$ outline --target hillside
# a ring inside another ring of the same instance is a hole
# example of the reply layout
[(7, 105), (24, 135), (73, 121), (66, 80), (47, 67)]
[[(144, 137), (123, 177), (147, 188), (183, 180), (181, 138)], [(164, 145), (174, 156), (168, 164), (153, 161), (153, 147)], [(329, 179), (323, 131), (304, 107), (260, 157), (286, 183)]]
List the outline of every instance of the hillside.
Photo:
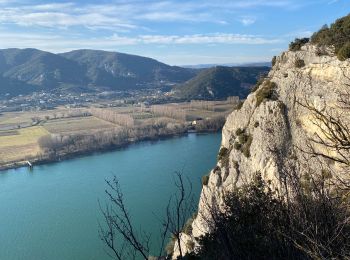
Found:
[(267, 74), (270, 69), (269, 67), (228, 67), (218, 66), (204, 70), (196, 76), (183, 84), (176, 87), (176, 95), (182, 98), (191, 99), (223, 99), (229, 96), (238, 96), (241, 98), (245, 98), (249, 94), (252, 87), (262, 75)]
[(141, 87), (150, 87), (159, 86), (165, 83), (178, 83), (183, 82), (195, 76), (197, 72), (196, 70), (167, 65), (150, 58), (120, 53), (94, 50), (77, 50), (66, 53), (59, 54), (60, 56), (77, 63), (81, 66), (85, 68), (85, 75), (88, 79), (90, 84), (120, 89), (132, 87), (134, 88)]
[(16, 96), (22, 94), (28, 94), (35, 91), (37, 88), (36, 86), (28, 84), (25, 83), (14, 79), (6, 78), (2, 76), (0, 76), (0, 95), (4, 95), (7, 94), (11, 96)]
[[(35, 49), (4, 49), (0, 51), (0, 73), (2, 77), (0, 80), (0, 94), (8, 93), (13, 94), (22, 94), (30, 92), (34, 90), (51, 90), (57, 88), (64, 88), (86, 90), (96, 90), (96, 88), (103, 88), (119, 90), (126, 89), (152, 88), (161, 86), (165, 84), (172, 84), (184, 82), (196, 75), (197, 70), (171, 66), (165, 64), (149, 58), (120, 53), (90, 50), (80, 50), (59, 54), (55, 54)], [(12, 83), (7, 82), (16, 82), (16, 84)]]
[[(181, 244), (182, 252), (199, 252), (204, 248), (204, 259), (210, 259), (210, 253), (219, 259), (232, 259), (218, 256), (233, 248), (229, 255), (243, 253), (246, 259), (256, 259), (253, 254), (267, 254), (265, 259), (272, 259), (274, 255), (278, 259), (346, 259), (349, 255), (349, 247), (345, 242), (349, 237), (349, 216), (350, 128), (350, 97), (349, 93), (350, 77), (350, 56), (337, 56), (337, 49), (328, 44), (304, 42), (297, 48), (284, 52), (274, 58), (273, 66), (267, 77), (261, 82), (256, 91), (249, 95), (241, 108), (232, 112), (228, 117), (222, 132), (222, 142), (216, 167), (207, 175), (203, 177), (203, 186), (196, 216), (187, 229), (181, 236)], [(350, 30), (350, 23), (344, 23), (345, 19), (341, 19), (327, 31), (327, 38), (335, 39), (339, 37), (332, 32), (340, 23)], [(273, 209), (264, 211), (272, 204), (264, 203), (259, 206), (260, 200), (264, 196), (271, 196)], [(173, 259), (179, 255), (179, 247), (175, 244)], [(242, 200), (244, 204), (231, 204), (233, 198), (235, 202)], [(294, 251), (280, 250), (286, 245)], [(230, 201), (226, 200), (228, 194), (233, 194)], [(298, 254), (299, 258), (290, 256), (286, 254)], [(287, 241), (283, 232), (289, 232)], [(233, 211), (225, 214), (229, 207)], [(217, 221), (221, 221), (222, 227), (217, 225)], [(265, 182), (268, 188), (261, 188)], [(228, 232), (223, 235), (216, 232)], [(214, 219), (218, 216), (224, 219)], [(258, 198), (251, 195), (258, 194)], [(220, 235), (225, 236), (223, 241)], [(343, 46), (349, 44), (348, 40)], [(280, 205), (283, 209), (278, 211)], [(286, 212), (286, 217), (281, 216)]]

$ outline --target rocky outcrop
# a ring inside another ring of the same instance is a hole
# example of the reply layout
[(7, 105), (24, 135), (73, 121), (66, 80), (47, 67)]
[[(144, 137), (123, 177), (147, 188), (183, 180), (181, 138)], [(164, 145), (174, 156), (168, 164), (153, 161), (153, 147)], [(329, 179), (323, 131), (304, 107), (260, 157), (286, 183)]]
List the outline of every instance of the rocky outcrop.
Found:
[[(192, 236), (187, 236), (182, 239), (182, 248), (188, 251), (194, 250), (186, 247), (188, 240), (192, 240), (196, 246), (196, 239), (210, 230), (205, 218), (209, 217), (208, 205), (212, 206), (215, 202), (220, 207), (224, 192), (230, 191), (249, 181), (254, 173), (260, 172), (265, 180), (270, 180), (272, 185), (278, 188), (281, 175), (287, 167), (297, 167), (301, 176), (310, 169), (319, 170), (319, 163), (330, 163), (325, 160), (320, 161), (304, 153), (309, 147), (309, 140), (316, 134), (322, 135), (312, 112), (305, 104), (321, 110), (326, 108), (338, 109), (340, 95), (350, 90), (350, 60), (339, 61), (330, 48), (321, 51), (315, 46), (307, 44), (299, 51), (287, 51), (276, 57), (276, 61), (268, 76), (255, 92), (249, 95), (240, 109), (233, 112), (228, 117), (222, 132), (222, 142), (217, 165), (210, 173), (208, 184), (203, 187), (200, 198), (198, 214), (192, 225)], [(344, 122), (350, 122), (350, 113), (342, 114)], [(175, 247), (174, 257), (179, 255)], [(316, 149), (326, 149), (320, 146)], [(337, 167), (336, 164), (329, 167)], [(273, 93), (268, 91), (274, 89)], [(304, 166), (306, 161), (308, 166)]]

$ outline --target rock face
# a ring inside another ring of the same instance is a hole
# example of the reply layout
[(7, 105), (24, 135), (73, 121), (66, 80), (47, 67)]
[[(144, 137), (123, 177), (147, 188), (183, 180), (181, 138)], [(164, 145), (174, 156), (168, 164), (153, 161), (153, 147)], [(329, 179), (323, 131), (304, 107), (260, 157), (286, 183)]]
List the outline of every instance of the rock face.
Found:
[[(278, 187), (280, 178), (286, 168), (291, 167), (297, 167), (300, 176), (311, 170), (319, 170), (319, 164), (324, 163), (331, 167), (337, 167), (337, 165), (330, 165), (325, 159), (321, 162), (304, 153), (308, 148), (310, 138), (318, 134), (322, 135), (312, 112), (304, 104), (321, 110), (327, 107), (337, 111), (341, 94), (350, 91), (350, 60), (339, 61), (331, 49), (321, 51), (315, 46), (307, 44), (299, 51), (293, 52), (287, 51), (276, 57), (276, 61), (268, 76), (255, 92), (250, 94), (240, 109), (235, 111), (228, 117), (222, 132), (222, 142), (217, 165), (210, 173), (208, 184), (203, 187), (199, 203), (198, 214), (192, 225), (192, 236), (184, 236), (182, 240), (182, 250), (189, 252), (196, 249), (196, 239), (211, 230), (204, 218), (209, 217), (208, 207), (216, 203), (220, 206), (224, 193), (232, 190), (249, 181), (254, 173), (260, 172), (265, 180), (270, 180), (272, 185)], [(268, 85), (275, 87), (275, 92), (274, 96), (269, 95), (261, 102), (262, 89), (266, 89)], [(350, 121), (350, 113), (342, 113), (342, 119), (347, 125)], [(190, 238), (195, 244), (195, 249), (186, 247)], [(175, 246), (173, 258), (178, 256), (177, 246)], [(315, 147), (326, 152), (324, 147)], [(308, 168), (304, 163), (308, 162)]]

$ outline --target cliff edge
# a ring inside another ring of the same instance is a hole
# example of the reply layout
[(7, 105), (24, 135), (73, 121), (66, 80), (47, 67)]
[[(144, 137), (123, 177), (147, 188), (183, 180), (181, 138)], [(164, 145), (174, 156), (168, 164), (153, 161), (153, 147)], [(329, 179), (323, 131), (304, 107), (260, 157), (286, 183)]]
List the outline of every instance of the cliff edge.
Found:
[[(300, 176), (318, 170), (324, 165), (340, 172), (342, 167), (336, 163), (330, 163), (325, 156), (315, 157), (312, 152), (318, 152), (325, 155), (332, 155), (334, 151), (319, 143), (310, 143), (310, 140), (322, 137), (325, 133), (317, 115), (317, 111), (322, 111), (340, 116), (345, 125), (349, 125), (350, 119), (350, 114), (343, 111), (342, 97), (349, 94), (350, 76), (350, 60), (340, 61), (332, 48), (320, 48), (307, 42), (298, 51), (286, 51), (274, 59), (272, 69), (266, 78), (259, 83), (256, 90), (248, 96), (242, 107), (230, 114), (222, 131), (222, 142), (216, 167), (211, 171), (202, 189), (198, 209), (198, 213), (192, 224), (192, 234), (182, 234), (182, 250), (186, 252), (195, 251), (198, 245), (197, 239), (211, 230), (207, 220), (211, 216), (207, 206), (218, 205), (219, 209), (225, 193), (233, 190), (250, 181), (254, 173), (260, 172), (263, 178), (276, 188), (280, 187), (281, 177), (286, 170), (297, 167)], [(174, 260), (179, 254), (177, 245), (175, 245), (173, 256)]]

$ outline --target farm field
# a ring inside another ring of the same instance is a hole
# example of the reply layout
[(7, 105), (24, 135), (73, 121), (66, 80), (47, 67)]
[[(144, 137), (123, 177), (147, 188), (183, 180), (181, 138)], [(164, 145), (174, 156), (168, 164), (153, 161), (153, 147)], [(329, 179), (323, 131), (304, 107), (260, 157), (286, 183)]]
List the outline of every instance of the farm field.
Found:
[(61, 107), (55, 110), (41, 111), (37, 111), (9, 112), (0, 114), (0, 168), (5, 165), (17, 162), (22, 162), (29, 159), (35, 159), (43, 152), (39, 145), (39, 139), (44, 136), (57, 135), (65, 136), (84, 135), (92, 135), (106, 131), (114, 131), (123, 128), (129, 129), (142, 127), (146, 127), (161, 123), (170, 126), (176, 124), (184, 126), (191, 125), (191, 122), (201, 120), (227, 116), (234, 108), (237, 104), (226, 101), (196, 101), (194, 102), (175, 103), (151, 106), (143, 106), (139, 105), (120, 107), (102, 107), (98, 104), (90, 108), (69, 108)]
[(43, 126), (46, 130), (52, 134), (75, 133), (88, 133), (94, 130), (100, 130), (119, 127), (118, 125), (99, 119), (93, 116), (88, 116), (86, 117), (82, 117), (64, 118), (60, 119), (50, 120), (43, 124)]
[(47, 130), (41, 126), (35, 126), (16, 130), (6, 131), (0, 131), (0, 163), (25, 160), (27, 158), (37, 155), (40, 151), (38, 143), (39, 138), (49, 134)]

